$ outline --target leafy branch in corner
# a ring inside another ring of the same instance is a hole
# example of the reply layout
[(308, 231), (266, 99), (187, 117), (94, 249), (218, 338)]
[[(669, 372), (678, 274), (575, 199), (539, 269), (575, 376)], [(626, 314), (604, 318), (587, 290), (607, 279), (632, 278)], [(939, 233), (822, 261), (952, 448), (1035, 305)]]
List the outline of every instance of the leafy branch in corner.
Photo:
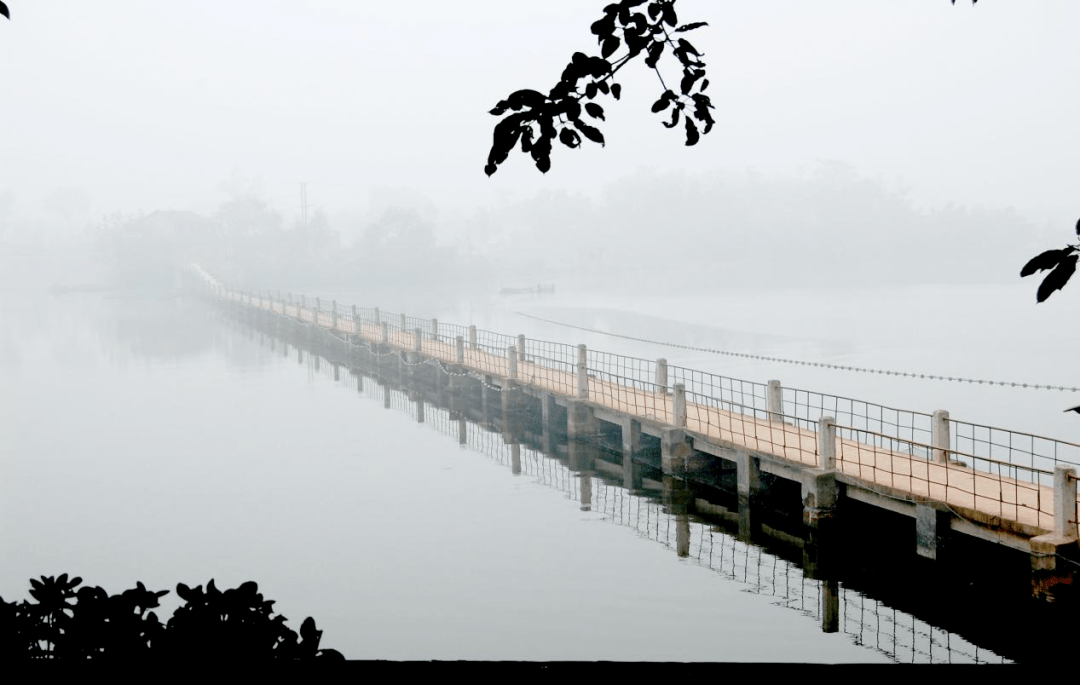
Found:
[(1077, 244), (1068, 245), (1062, 249), (1048, 250), (1036, 256), (1027, 262), (1020, 273), (1021, 278), (1032, 275), (1039, 271), (1050, 270), (1037, 290), (1037, 302), (1043, 302), (1055, 291), (1063, 288), (1076, 271), (1080, 249), (1080, 220), (1078, 220), (1075, 231), (1078, 240)]
[(2, 15), (10, 20), (10, 13), (8, 8), (4, 2), (0, 0), (0, 15)]
[[(577, 52), (563, 71), (560, 81), (545, 95), (535, 90), (518, 90), (497, 104), (490, 114), (504, 117), (496, 126), (485, 172), (490, 177), (519, 143), (522, 152), (530, 154), (537, 168), (545, 174), (551, 167), (550, 157), (555, 139), (571, 149), (581, 147), (582, 137), (604, 146), (605, 138), (594, 122), (606, 120), (602, 106), (592, 100), (602, 95), (620, 99), (621, 85), (615, 81), (615, 74), (638, 56), (644, 55), (644, 65), (656, 73), (663, 91), (651, 108), (654, 113), (670, 111), (670, 120), (662, 123), (668, 128), (676, 128), (682, 119), (688, 146), (695, 145), (703, 134), (707, 134), (715, 123), (709, 110), (714, 108), (709, 97), (704, 92), (708, 86), (702, 54), (688, 41), (679, 35), (707, 25), (704, 21), (679, 25), (674, 0), (622, 0), (604, 8), (604, 16), (592, 24), (591, 29), (600, 47), (600, 57)], [(659, 62), (666, 52), (680, 63), (682, 74), (677, 91), (668, 87), (659, 69)]]

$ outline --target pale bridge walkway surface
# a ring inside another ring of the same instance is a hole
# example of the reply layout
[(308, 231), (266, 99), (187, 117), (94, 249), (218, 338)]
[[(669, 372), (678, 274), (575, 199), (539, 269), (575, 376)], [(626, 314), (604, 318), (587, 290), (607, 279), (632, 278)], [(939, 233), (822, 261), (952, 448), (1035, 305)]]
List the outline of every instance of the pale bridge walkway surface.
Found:
[(592, 350), (567, 344), (506, 335), (448, 323), (313, 299), (229, 290), (199, 267), (191, 266), (204, 286), (218, 298), (264, 310), (341, 335), (356, 343), (434, 363), (447, 373), (493, 379), (504, 389), (514, 386), (531, 393), (548, 393), (567, 402), (583, 402), (601, 412), (639, 421), (644, 432), (682, 429), (697, 451), (728, 457), (740, 451), (781, 467), (836, 474), (836, 480), (894, 502), (924, 504), (949, 510), (964, 522), (1013, 536), (1013, 540), (1039, 537), (1074, 546), (1077, 536), (1076, 466), (1080, 465), (1080, 444), (952, 419), (945, 410), (928, 413), (896, 409), (866, 401), (783, 387), (779, 382), (757, 383), (670, 365), (664, 359), (648, 360)]

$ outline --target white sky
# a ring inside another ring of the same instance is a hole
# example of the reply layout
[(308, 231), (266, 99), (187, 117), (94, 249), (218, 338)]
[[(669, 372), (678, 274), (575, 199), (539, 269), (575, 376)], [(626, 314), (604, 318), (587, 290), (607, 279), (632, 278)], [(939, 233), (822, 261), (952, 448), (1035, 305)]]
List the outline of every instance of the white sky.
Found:
[(680, 21), (707, 21), (711, 25), (690, 35), (708, 63), (717, 128), (695, 148), (684, 148), (680, 130), (669, 131), (647, 109), (661, 89), (640, 64), (626, 69), (623, 102), (605, 101), (607, 148), (557, 149), (546, 178), (518, 153), (490, 180), (482, 172), (496, 119), (486, 111), (513, 89), (549, 89), (574, 51), (597, 51), (588, 26), (603, 13), (604, 0), (370, 2), (203, 0), (169, 3), (140, 0), (10, 0), (13, 22), (0, 21), (0, 193), (11, 192), (19, 216), (43, 214), (44, 198), (59, 188), (78, 188), (93, 200), (89, 213), (180, 208), (208, 211), (225, 199), (228, 183), (252, 185), (289, 218), (297, 213), (300, 181), (307, 181), (310, 203), (333, 216), (363, 213), (387, 191), (428, 198), (451, 215), (552, 187), (591, 193), (637, 168), (693, 173), (712, 169), (797, 173), (823, 159), (847, 161), (863, 174), (906, 188), (920, 205), (1014, 206), (1026, 218), (1061, 226), (1063, 240), (1080, 214), (1080, 3), (1070, 0), (968, 3), (847, 0), (679, 0)]

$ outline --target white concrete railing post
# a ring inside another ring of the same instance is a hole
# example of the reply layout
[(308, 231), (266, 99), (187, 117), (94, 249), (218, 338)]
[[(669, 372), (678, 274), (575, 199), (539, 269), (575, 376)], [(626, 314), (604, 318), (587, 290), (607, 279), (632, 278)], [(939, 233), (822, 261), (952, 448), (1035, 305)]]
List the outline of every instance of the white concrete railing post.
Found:
[(465, 364), (464, 343), (464, 338), (461, 336), (456, 336), (455, 340), (456, 354), (456, 360), (458, 364)]
[(302, 294), (300, 296), (300, 305), (297, 311), (297, 320), (303, 321), (302, 313), (305, 308), (306, 310), (306, 296)]
[(835, 449), (836, 443), (836, 427), (835, 418), (831, 416), (822, 416), (818, 422), (818, 431), (817, 435), (818, 443), (818, 467), (825, 470), (835, 470), (836, 453)]
[(361, 331), (361, 324), (359, 316), (358, 311), (357, 305), (353, 304), (351, 307), (351, 314), (353, 323), (353, 327), (354, 333), (359, 334)]
[(507, 348), (508, 370), (509, 379), (517, 381), (518, 377), (518, 354), (515, 346), (510, 346)]
[(576, 396), (579, 398), (589, 398), (587, 358), (587, 349), (585, 344), (578, 344), (578, 356), (576, 370)]
[(937, 410), (933, 412), (931, 423), (931, 432), (932, 458), (934, 462), (940, 463), (944, 464), (948, 462), (949, 451), (951, 446), (951, 430), (949, 422), (949, 412), (945, 410)]
[(400, 316), (400, 329), (403, 331), (407, 330), (406, 315), (402, 313)]
[(439, 326), (437, 318), (431, 318), (431, 334), (432, 340), (437, 342), (439, 339)]
[(525, 350), (526, 352), (526, 338), (524, 334), (519, 334), (517, 337), (517, 347), (519, 359), (523, 361), (526, 359)]
[(1077, 485), (1075, 468), (1057, 464), (1054, 471), (1054, 493), (1055, 535), (1071, 539), (1077, 539)]
[(380, 312), (379, 308), (375, 306), (374, 311), (374, 325), (379, 326), (382, 324)]
[(338, 326), (338, 322), (337, 305), (336, 300), (332, 300), (331, 315), (331, 323), (330, 325), (331, 329), (336, 330)]
[(685, 385), (681, 383), (677, 383), (674, 387), (673, 404), (673, 421), (676, 426), (681, 428), (687, 426), (687, 411)]
[(659, 358), (656, 363), (655, 382), (657, 393), (667, 393), (668, 381), (668, 363), (666, 358)]
[(422, 349), (422, 329), (418, 327), (414, 329), (414, 350), (417, 354), (421, 353)]
[(766, 391), (767, 409), (769, 413), (768, 418), (770, 422), (782, 422), (783, 418), (782, 387), (779, 380), (769, 380), (767, 384)]
[(388, 325), (385, 321), (380, 323), (381, 333), (381, 343), (385, 345), (389, 344), (389, 336)]
[(477, 330), (475, 325), (469, 325), (469, 343), (470, 349), (475, 350), (478, 348), (478, 341)]

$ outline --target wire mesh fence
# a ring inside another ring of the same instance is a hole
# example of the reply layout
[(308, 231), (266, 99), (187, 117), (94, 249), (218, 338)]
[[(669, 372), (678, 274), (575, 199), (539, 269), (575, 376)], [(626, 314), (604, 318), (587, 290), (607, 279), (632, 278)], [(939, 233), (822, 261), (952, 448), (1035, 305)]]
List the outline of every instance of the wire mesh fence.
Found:
[(931, 414), (894, 408), (851, 398), (786, 387), (782, 391), (782, 404), (784, 416), (814, 421), (823, 416), (833, 416), (837, 424), (868, 431), (872, 434), (904, 439), (916, 443), (931, 443)]

